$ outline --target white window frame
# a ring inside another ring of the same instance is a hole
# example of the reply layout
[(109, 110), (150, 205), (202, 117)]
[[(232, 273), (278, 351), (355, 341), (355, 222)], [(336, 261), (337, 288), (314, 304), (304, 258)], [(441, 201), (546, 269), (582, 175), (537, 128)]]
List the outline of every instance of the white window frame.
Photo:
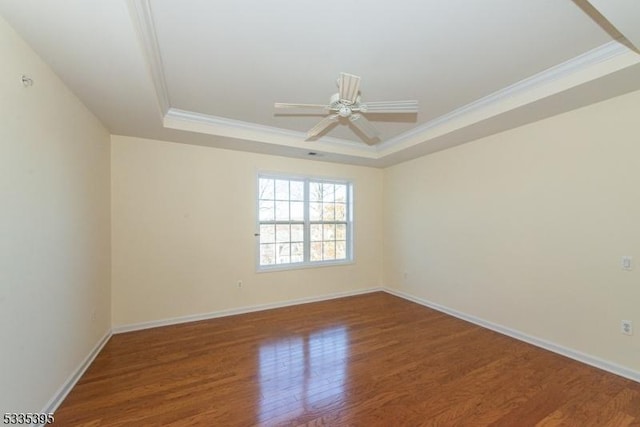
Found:
[[(354, 185), (352, 180), (346, 179), (301, 175), (294, 175), (266, 172), (258, 172), (256, 180), (256, 190), (254, 200), (256, 207), (255, 211), (256, 219), (256, 231), (254, 235), (256, 239), (255, 251), (256, 272), (263, 272), (334, 266), (354, 264), (353, 235), (354, 226), (353, 215), (353, 201)], [(279, 180), (304, 181), (304, 213), (303, 226), (304, 240), (303, 261), (301, 262), (266, 265), (260, 265), (260, 224), (299, 224), (301, 221), (260, 221), (260, 178)], [(311, 261), (311, 224), (324, 223), (326, 221), (310, 221), (310, 182), (331, 183), (345, 185), (347, 189), (346, 200), (346, 246), (346, 258), (338, 260)]]

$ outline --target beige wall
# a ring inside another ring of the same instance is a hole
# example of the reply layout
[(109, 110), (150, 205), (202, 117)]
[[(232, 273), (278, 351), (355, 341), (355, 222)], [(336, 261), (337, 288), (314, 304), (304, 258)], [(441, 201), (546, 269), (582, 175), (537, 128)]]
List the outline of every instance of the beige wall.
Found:
[[(110, 328), (109, 167), (109, 134), (98, 121), (0, 17), (0, 326), (0, 412), (41, 412), (58, 390), (76, 370)], [(25, 89), (19, 79), (24, 72), (35, 80), (34, 86)]]
[[(273, 303), (367, 289), (381, 285), (382, 267), (382, 171), (377, 169), (286, 158), (112, 135), (112, 264), (113, 326), (119, 326)], [(257, 173), (262, 171), (353, 179), (355, 191), (355, 263), (350, 265), (261, 273), (256, 273), (256, 250), (254, 233), (256, 229), (256, 189)], [(237, 280), (243, 280), (243, 288), (237, 288)]]
[[(640, 372), (640, 268), (622, 272), (619, 257), (631, 254), (640, 263), (640, 148), (637, 121), (640, 116), (640, 91), (383, 170), (277, 157), (119, 136), (111, 136), (94, 117), (0, 17), (0, 249), (0, 412), (42, 411), (110, 328), (369, 289), (382, 285)], [(255, 267), (255, 176), (261, 171), (353, 179), (355, 186), (355, 263), (350, 265), (261, 273)], [(621, 319), (635, 320), (636, 334), (630, 338), (619, 333)], [(35, 86), (24, 89), (19, 79), (24, 72), (34, 78)]]
[[(417, 297), (635, 370), (640, 371), (640, 179), (640, 91), (620, 97), (392, 167), (385, 170), (384, 193), (385, 221), (385, 284)], [(636, 330), (634, 337), (620, 335), (621, 319), (635, 320)], [(632, 272), (621, 271), (621, 255), (634, 255), (636, 266)]]

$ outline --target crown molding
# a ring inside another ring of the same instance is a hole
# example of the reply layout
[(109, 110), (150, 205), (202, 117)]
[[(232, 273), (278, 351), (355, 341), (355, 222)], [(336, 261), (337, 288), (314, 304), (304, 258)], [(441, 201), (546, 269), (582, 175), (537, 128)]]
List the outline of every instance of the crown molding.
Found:
[[(299, 148), (306, 143), (313, 144), (313, 148), (322, 151), (337, 154), (356, 156), (369, 159), (377, 159), (377, 148), (363, 145), (362, 148), (359, 143), (336, 138), (325, 137), (309, 142), (306, 133), (231, 119), (173, 108), (169, 108), (163, 119), (164, 128), (194, 132), (226, 137), (255, 141), (277, 145)], [(322, 148), (318, 149), (318, 142), (322, 142)]]
[(378, 145), (381, 157), (388, 155), (445, 134), (530, 103), (602, 76), (622, 69), (640, 62), (640, 56), (618, 41), (612, 41), (594, 49), (479, 99), (399, 135)]
[(162, 58), (157, 37), (150, 0), (129, 0), (128, 4), (131, 18), (137, 33), (146, 61), (148, 70), (150, 74), (155, 90), (156, 100), (163, 116), (171, 107)]

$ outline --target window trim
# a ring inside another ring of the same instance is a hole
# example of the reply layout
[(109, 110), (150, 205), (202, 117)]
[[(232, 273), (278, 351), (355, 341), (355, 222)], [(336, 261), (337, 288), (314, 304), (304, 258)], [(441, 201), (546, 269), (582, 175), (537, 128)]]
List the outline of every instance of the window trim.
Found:
[[(296, 270), (301, 269), (350, 265), (355, 263), (354, 238), (354, 181), (349, 178), (340, 178), (310, 175), (290, 174), (278, 172), (258, 171), (255, 180), (255, 190), (253, 200), (255, 204), (255, 230), (254, 234), (255, 242), (254, 247), (256, 272), (260, 273), (276, 271)], [(304, 181), (304, 230), (304, 255), (305, 259), (303, 262), (268, 265), (260, 265), (260, 212), (259, 195), (261, 178)], [(313, 181), (347, 185), (346, 259), (342, 260), (309, 261), (311, 244), (310, 233), (311, 229), (310, 224), (315, 222), (310, 221), (309, 214), (309, 185)]]

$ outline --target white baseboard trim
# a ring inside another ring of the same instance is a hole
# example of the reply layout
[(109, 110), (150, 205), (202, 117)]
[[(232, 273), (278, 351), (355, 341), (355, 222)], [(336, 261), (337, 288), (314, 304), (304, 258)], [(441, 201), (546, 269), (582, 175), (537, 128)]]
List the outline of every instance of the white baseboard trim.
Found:
[(313, 297), (302, 298), (272, 303), (249, 306), (206, 313), (178, 317), (153, 321), (116, 326), (112, 328), (112, 333), (116, 334), (141, 330), (164, 326), (172, 325), (210, 319), (259, 311), (315, 302), (316, 302), (376, 292), (385, 290), (381, 287), (370, 288), (336, 293)]
[(113, 335), (109, 329), (99, 341), (76, 369), (66, 380), (45, 406), (41, 413), (54, 413), (94, 360), (111, 337)]
[(533, 336), (524, 333), (450, 308), (407, 293), (399, 290), (385, 287), (383, 290), (392, 295), (405, 299), (441, 312), (516, 339), (550, 351), (583, 363), (617, 375), (640, 383), (640, 372), (631, 369), (570, 348)]

